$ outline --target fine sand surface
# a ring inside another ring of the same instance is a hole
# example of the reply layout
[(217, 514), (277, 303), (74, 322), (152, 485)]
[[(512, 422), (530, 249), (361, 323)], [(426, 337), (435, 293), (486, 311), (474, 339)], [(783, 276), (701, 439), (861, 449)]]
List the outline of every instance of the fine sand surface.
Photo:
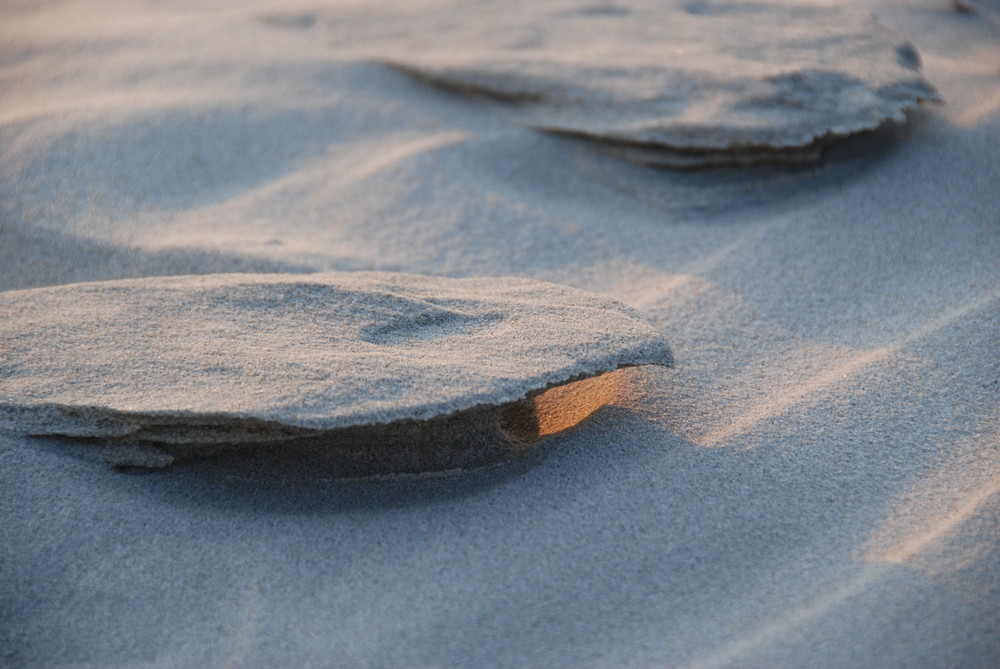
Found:
[[(144, 387), (135, 404), (160, 412), (171, 389), (194, 388), (207, 407), (229, 391), (209, 379), (230, 363), (180, 359), (161, 396), (120, 372), (100, 346), (69, 353), (55, 341), (122, 341), (182, 331), (187, 317), (154, 297), (194, 274), (206, 282), (333, 272), (387, 272), (453, 279), (502, 277), (547, 282), (631, 305), (619, 319), (603, 309), (573, 337), (648, 322), (650, 341), (668, 341), (676, 365), (628, 367), (529, 397), (535, 434), (549, 439), (504, 464), (461, 475), (345, 482), (324, 462), (267, 451), (181, 461), (162, 469), (115, 468), (87, 455), (95, 440), (37, 435), (11, 420), (0, 431), (0, 664), (5, 666), (686, 667), (993, 667), (1000, 656), (1000, 34), (995, 2), (939, 0), (755, 3), (761, 16), (791, 18), (757, 23), (739, 38), (792, 69), (842, 73), (836, 77), (790, 77), (790, 97), (767, 108), (775, 129), (817, 85), (833, 123), (863, 89), (832, 87), (847, 76), (872, 82), (886, 70), (837, 38), (851, 22), (802, 22), (827, 10), (869, 16), (908, 47), (898, 65), (927, 85), (884, 114), (887, 126), (822, 145), (720, 143), (710, 149), (634, 146), (603, 130), (585, 138), (531, 128), (536, 110), (435, 84), (385, 63), (444, 49), (446, 35), (469, 35), (473, 3), (271, 0), (212, 2), (52, 2), (0, 5), (0, 287), (5, 318), (0, 389), (7, 393), (27, 373), (34, 393), (56, 393), (59, 375), (92, 374), (81, 402), (107, 403)], [(699, 22), (706, 73), (718, 72), (738, 2), (692, 0), (662, 6)], [(651, 2), (554, 2), (521, 45), (550, 59), (540, 36), (561, 34), (562, 6), (601, 26)], [(52, 300), (83, 310), (81, 284), (126, 287), (114, 322), (59, 322)], [(547, 356), (614, 355), (606, 341), (564, 352), (555, 311), (534, 313), (560, 336), (520, 334)], [(448, 46), (449, 67), (481, 57), (516, 79), (526, 71), (482, 42)], [(219, 340), (294, 335), (239, 315), (211, 321)], [(557, 82), (595, 66), (582, 44), (554, 70)], [(460, 355), (488, 357), (481, 342), (446, 357), (458, 376), (473, 374)], [(643, 63), (614, 65), (628, 98)], [(594, 120), (577, 95), (559, 118)], [(474, 328), (495, 326), (506, 309), (476, 312)], [(690, 170), (654, 169), (641, 163), (729, 166)], [(418, 438), (454, 432), (436, 423), (416, 428)], [(282, 406), (308, 410), (293, 387)], [(423, 322), (468, 323), (455, 314)], [(24, 407), (26, 391), (3, 401)], [(351, 379), (370, 392), (371, 375)], [(604, 31), (594, 44), (616, 44)]]

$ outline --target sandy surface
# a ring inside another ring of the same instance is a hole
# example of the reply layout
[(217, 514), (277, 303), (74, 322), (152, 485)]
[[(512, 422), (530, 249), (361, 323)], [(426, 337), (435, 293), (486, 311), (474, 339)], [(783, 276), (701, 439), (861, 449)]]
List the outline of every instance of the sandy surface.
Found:
[(7, 665), (182, 666), (900, 666), (993, 666), (1000, 652), (1000, 369), (996, 352), (1000, 320), (1000, 39), (985, 11), (961, 14), (946, 0), (860, 4), (913, 44), (944, 103), (912, 110), (907, 122), (830, 147), (816, 166), (666, 171), (635, 165), (590, 142), (537, 132), (464, 95), (428, 86), (333, 40), (338, 12), (386, 12), (367, 3), (11, 2), (0, 13), (0, 289), (12, 290), (118, 278), (238, 272), (394, 271), (448, 277), (509, 276), (543, 280), (604, 295), (634, 306), (671, 344), (677, 367), (625, 369), (581, 389), (593, 406), (553, 395), (538, 410), (554, 437), (513, 463), (468, 476), (387, 482), (335, 482), (303, 465), (219, 459), (138, 474), (79, 457), (71, 441), (0, 432), (0, 659)]

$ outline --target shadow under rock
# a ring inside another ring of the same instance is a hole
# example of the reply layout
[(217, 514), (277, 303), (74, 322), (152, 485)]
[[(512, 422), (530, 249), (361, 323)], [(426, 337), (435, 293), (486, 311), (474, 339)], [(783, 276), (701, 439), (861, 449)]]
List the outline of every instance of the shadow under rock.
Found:
[[(121, 488), (174, 507), (212, 508), (228, 512), (243, 510), (259, 515), (335, 514), (356, 511), (376, 511), (421, 506), (473, 495), (522, 475), (537, 465), (546, 454), (542, 448), (498, 465), (465, 473), (394, 479), (340, 479), (316, 476), (314, 462), (300, 454), (277, 456), (228, 455), (191, 460), (160, 469), (137, 467), (109, 467), (93, 449), (94, 440), (55, 436), (26, 436), (17, 439), (30, 447), (40, 449), (63, 461), (76, 461), (96, 472), (102, 486)], [(62, 475), (67, 476), (76, 469), (71, 466)]]
[[(495, 411), (490, 407), (427, 421), (402, 421), (385, 425), (352, 427), (283, 440), (225, 444), (168, 444), (147, 441), (41, 435), (29, 438), (60, 456), (114, 467), (110, 479), (143, 494), (163, 495), (171, 505), (209, 507), (230, 510), (250, 506), (258, 514), (338, 513), (364, 509), (372, 510), (427, 505), (437, 500), (469, 495), (527, 471), (540, 457), (531, 448), (537, 441), (515, 442), (503, 429), (496, 414), (517, 409), (529, 399)], [(467, 471), (441, 468), (462, 465), (470, 467)]]
[(417, 507), (473, 495), (497, 486), (509, 479), (520, 476), (537, 464), (540, 454), (536, 452), (519, 459), (488, 468), (452, 475), (374, 480), (315, 478), (312, 474), (313, 466), (308, 459), (295, 457), (227, 458), (187, 462), (164, 471), (148, 472), (130, 469), (127, 475), (148, 477), (152, 485), (147, 492), (169, 496), (171, 503), (183, 502), (178, 495), (190, 503), (227, 508), (250, 506), (256, 514), (324, 514), (366, 510), (375, 512), (402, 507)]
[(731, 212), (734, 207), (759, 206), (794, 206), (805, 198), (811, 202), (826, 192), (832, 192), (861, 179), (908, 142), (933, 133), (937, 119), (929, 109), (910, 110), (906, 123), (887, 123), (874, 130), (826, 140), (817, 145), (819, 160), (785, 163), (764, 160), (745, 164), (725, 164), (722, 153), (717, 154), (721, 164), (678, 167), (655, 164), (656, 149), (565, 135), (551, 135), (570, 151), (575, 151), (577, 169), (584, 175), (616, 190), (634, 194), (648, 203), (673, 212), (696, 212), (700, 215)]
[(159, 470), (125, 468), (118, 470), (122, 476), (150, 483), (144, 489), (146, 493), (164, 497), (166, 502), (176, 505), (212, 506), (225, 509), (248, 507), (258, 514), (322, 514), (361, 511), (377, 512), (399, 508), (424, 506), (474, 496), (501, 487), (525, 476), (551, 462), (555, 463), (572, 454), (575, 435), (599, 425), (605, 430), (634, 431), (635, 413), (622, 407), (607, 405), (597, 409), (578, 423), (520, 455), (498, 464), (470, 471), (379, 479), (343, 479), (328, 476), (303, 454), (232, 454), (184, 462)]
[[(196, 448), (171, 467), (158, 470), (123, 468), (119, 470), (134, 480), (142, 478), (152, 483), (146, 490), (169, 496), (171, 502), (228, 507), (249, 504), (262, 513), (323, 513), (419, 506), (476, 494), (520, 477), (541, 464), (553, 451), (546, 442), (562, 443), (595, 419), (605, 420), (613, 408), (624, 412), (623, 429), (634, 413), (614, 404), (639, 393), (643, 377), (632, 368), (623, 369), (561, 385), (514, 403), (468, 411), (428, 421), (403, 421), (385, 426), (364, 426), (333, 431), (300, 443), (295, 440), (257, 447), (238, 446), (219, 450), (207, 449), (201, 456)], [(77, 457), (101, 457), (102, 442), (76, 439)], [(392, 476), (392, 472), (412, 472)]]

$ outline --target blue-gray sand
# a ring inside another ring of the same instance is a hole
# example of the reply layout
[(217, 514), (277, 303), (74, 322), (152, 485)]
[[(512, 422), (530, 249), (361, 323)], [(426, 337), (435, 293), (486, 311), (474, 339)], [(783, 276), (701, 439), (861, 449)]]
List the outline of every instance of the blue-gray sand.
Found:
[[(756, 34), (782, 59), (800, 30), (800, 53), (836, 53), (838, 24), (802, 21), (822, 5), (868, 18), (913, 47), (922, 77), (944, 103), (909, 106), (906, 119), (827, 145), (812, 163), (675, 170), (646, 167), (607, 149), (608, 142), (539, 131), (500, 104), (405, 74), (383, 64), (397, 43), (435, 46), (445, 28), (428, 20), (452, 4), (467, 17), (471, 0), (221, 0), (0, 2), (0, 289), (67, 289), (69, 284), (139, 279), (158, 290), (182, 275), (389, 272), (452, 279), (510, 277), (564, 286), (628, 304), (670, 344), (676, 367), (632, 366), (531, 397), (533, 416), (549, 440), (500, 466), (428, 479), (341, 481), (321, 461), (257, 452), (184, 460), (160, 469), (114, 468), (83, 455), (81, 439), (0, 431), (0, 665), (126, 667), (779, 667), (995, 667), (1000, 656), (1000, 377), (996, 343), (1000, 326), (1000, 38), (987, 12), (957, 12), (952, 0), (694, 1), (661, 5), (699, 22), (700, 61), (716, 72), (728, 46)], [(588, 0), (575, 4), (582, 22), (628, 21), (631, 2)], [(752, 8), (781, 19), (754, 24), (735, 42), (720, 27)], [(611, 37), (600, 33), (566, 54), (570, 66)], [(838, 59), (791, 62), (792, 69), (851, 70)], [(882, 68), (860, 56), (856, 67)]]

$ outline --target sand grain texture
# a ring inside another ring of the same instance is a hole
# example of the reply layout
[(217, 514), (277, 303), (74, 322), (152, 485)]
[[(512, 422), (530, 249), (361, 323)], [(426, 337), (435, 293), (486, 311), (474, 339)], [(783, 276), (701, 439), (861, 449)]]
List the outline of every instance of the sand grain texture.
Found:
[[(504, 464), (456, 476), (373, 481), (333, 481), (335, 443), (286, 459), (274, 448), (191, 460), (151, 471), (119, 470), (83, 457), (86, 437), (32, 437), (0, 428), (0, 666), (606, 668), (995, 667), (1000, 656), (1000, 370), (996, 353), (1000, 319), (1000, 39), (986, 14), (956, 12), (950, 0), (662, 3), (677, 23), (650, 27), (660, 34), (696, 25), (703, 72), (733, 72), (739, 97), (751, 81), (722, 47), (769, 35), (751, 56), (805, 70), (930, 82), (947, 103), (913, 108), (907, 121), (824, 146), (818, 163), (654, 170), (607, 152), (660, 150), (537, 131), (510, 103), (428, 84), (377, 62), (380, 57), (416, 61), (469, 31), (470, 3), (441, 0), (217, 0), (51, 0), (0, 3), (0, 284), (7, 291), (2, 304), (49, 304), (94, 286), (144, 285), (135, 309), (120, 299), (115, 318), (72, 317), (62, 333), (119, 342), (145, 325), (183, 334), (184, 323), (208, 325), (189, 336), (248, 353), (255, 345), (238, 334), (286, 297), (199, 316), (177, 302), (153, 303), (171, 283), (197, 285), (191, 276), (259, 272), (264, 283), (308, 285), (323, 273), (375, 272), (457, 278), (517, 277), (594, 293), (629, 304), (669, 342), (677, 367), (638, 366), (556, 387), (470, 425), (489, 441), (522, 419), (550, 441)], [(240, 411), (263, 407), (288, 417), (327, 372), (293, 356), (325, 341), (329, 313), (314, 323), (296, 309), (268, 322), (296, 370), (243, 383), (269, 389), (270, 405), (249, 396)], [(102, 402), (136, 403), (147, 414), (166, 407), (157, 387), (139, 397), (112, 387), (121, 370), (111, 355), (80, 357), (47, 345), (32, 351), (37, 392), (65, 392), (77, 381), (102, 389)], [(629, 24), (628, 10), (648, 4), (488, 3), (485, 17), (512, 6), (496, 32), (529, 16), (520, 51), (549, 54), (565, 26)], [(216, 408), (242, 377), (222, 347), (147, 372), (185, 371), (163, 381), (176, 398), (187, 387), (229, 389), (186, 396)], [(912, 42), (922, 61), (920, 72), (894, 63), (896, 36), (851, 55), (843, 35), (886, 35), (878, 24)], [(72, 301), (31, 314), (0, 312), (0, 327), (32, 332), (81, 306)], [(583, 42), (566, 47), (564, 72), (589, 73), (602, 56)], [(444, 55), (499, 54), (485, 22), (482, 42)], [(285, 409), (271, 392), (284, 374), (300, 379)], [(420, 434), (454, 435), (446, 416)], [(866, 86), (845, 89), (880, 105), (885, 100)], [(153, 457), (122, 441), (120, 459)], [(405, 343), (382, 332), (383, 346), (403, 353)], [(531, 337), (548, 360), (557, 343)], [(709, 109), (705, 118), (725, 121), (732, 108)], [(780, 105), (762, 121), (788, 118)], [(455, 340), (490, 332), (502, 319)], [(248, 439), (262, 426), (241, 420)], [(609, 31), (587, 42), (614, 44)], [(535, 323), (561, 328), (546, 312)]]

